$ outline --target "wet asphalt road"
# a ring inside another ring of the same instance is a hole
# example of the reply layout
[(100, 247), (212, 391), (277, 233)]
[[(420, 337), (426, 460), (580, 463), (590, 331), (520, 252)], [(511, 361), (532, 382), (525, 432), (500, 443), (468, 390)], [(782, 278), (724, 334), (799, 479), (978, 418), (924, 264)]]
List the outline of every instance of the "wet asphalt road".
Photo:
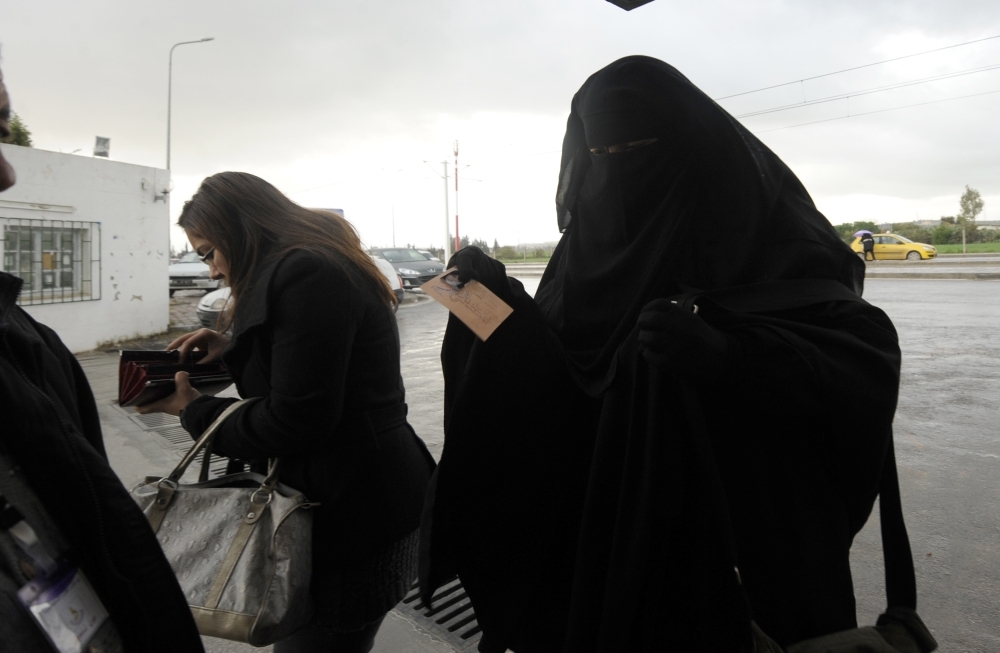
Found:
[(424, 440), (435, 459), (439, 459), (443, 442), (443, 405), (444, 387), (440, 361), (440, 350), (449, 312), (440, 304), (428, 298), (417, 304), (400, 306), (396, 314), (401, 344), (401, 370), (406, 390), (406, 400), (409, 408), (408, 420), (420, 437)]
[[(897, 326), (903, 357), (900, 397), (895, 422), (895, 439), (903, 503), (917, 570), (919, 611), (937, 638), (943, 651), (1000, 651), (1000, 455), (1000, 281), (894, 280), (870, 280), (866, 285), (866, 299), (885, 310)], [(871, 622), (884, 605), (877, 511), (856, 540), (852, 555), (860, 620)]]
[[(904, 509), (913, 549), (918, 581), (919, 611), (941, 645), (940, 651), (1000, 652), (1000, 427), (1000, 281), (870, 279), (866, 285), (865, 299), (885, 310), (898, 329), (904, 359), (900, 395), (895, 425), (896, 447)], [(448, 312), (434, 301), (401, 307), (398, 316), (402, 346), (402, 366), (412, 424), (438, 458), (443, 444), (442, 421), (443, 385), (438, 358)], [(883, 568), (877, 509), (855, 542), (852, 554), (860, 623), (871, 625), (884, 607)], [(537, 286), (538, 278), (523, 280), (531, 292)]]

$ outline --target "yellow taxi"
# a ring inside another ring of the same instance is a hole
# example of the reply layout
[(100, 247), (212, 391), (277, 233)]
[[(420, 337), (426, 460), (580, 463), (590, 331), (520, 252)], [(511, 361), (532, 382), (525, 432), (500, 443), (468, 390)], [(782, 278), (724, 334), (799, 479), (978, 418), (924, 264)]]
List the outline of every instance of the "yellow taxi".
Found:
[[(914, 242), (903, 236), (896, 234), (875, 234), (874, 239), (874, 256), (876, 260), (908, 260), (913, 261), (934, 258), (938, 255), (935, 247), (924, 243)], [(864, 256), (864, 252), (860, 237), (856, 237), (851, 244), (851, 248), (860, 255)]]

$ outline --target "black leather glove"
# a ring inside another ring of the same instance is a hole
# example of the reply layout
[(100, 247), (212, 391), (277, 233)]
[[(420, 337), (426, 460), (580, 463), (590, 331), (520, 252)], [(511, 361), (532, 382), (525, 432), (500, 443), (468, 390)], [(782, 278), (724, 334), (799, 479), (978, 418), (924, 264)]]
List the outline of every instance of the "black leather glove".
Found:
[(512, 294), (504, 265), (498, 261), (487, 256), (479, 247), (469, 246), (457, 251), (448, 262), (448, 268), (457, 268), (459, 281), (462, 285), (476, 279), (492, 292), (509, 303)]
[(711, 381), (726, 371), (726, 359), (729, 354), (729, 340), (725, 333), (708, 324), (698, 315), (682, 308), (667, 299), (659, 299), (651, 302), (644, 307), (638, 319), (640, 350), (648, 362), (678, 377), (697, 382)]

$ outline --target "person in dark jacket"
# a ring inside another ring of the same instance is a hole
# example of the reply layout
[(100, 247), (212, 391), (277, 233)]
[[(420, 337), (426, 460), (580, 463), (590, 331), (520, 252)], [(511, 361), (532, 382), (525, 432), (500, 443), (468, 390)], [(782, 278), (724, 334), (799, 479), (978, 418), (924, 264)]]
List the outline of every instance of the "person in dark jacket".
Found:
[[(563, 234), (533, 298), (478, 248), (464, 248), (451, 259), (461, 281), (477, 279), (515, 309), (485, 343), (452, 316), (441, 348), (445, 382), (445, 445), (429, 496), (420, 579), (424, 601), (457, 572), (475, 608), (485, 651), (601, 653), (671, 651), (753, 651), (752, 619), (782, 646), (857, 626), (848, 550), (871, 512), (891, 442), (901, 357), (895, 330), (885, 313), (861, 299), (864, 266), (815, 207), (804, 187), (778, 157), (674, 68), (648, 57), (627, 57), (592, 75), (572, 100), (556, 197), (558, 224)], [(856, 422), (854, 405), (873, 407), (863, 425)], [(483, 405), (503, 419), (483, 420)]]
[[(212, 451), (257, 466), (274, 457), (282, 460), (281, 482), (302, 491), (317, 506), (314, 517), (312, 592), (317, 610), (313, 623), (275, 647), (276, 653), (325, 651), (368, 652), (384, 615), (402, 598), (415, 578), (419, 523), (425, 489), (435, 463), (407, 422), (404, 388), (400, 372), (400, 344), (392, 306), (396, 300), (383, 275), (364, 251), (351, 225), (340, 216), (298, 207), (266, 181), (247, 173), (225, 172), (207, 178), (183, 210), (178, 224), (184, 228), (193, 247), (210, 266), (213, 278), (226, 278), (232, 290), (232, 338), (206, 328), (186, 335), (169, 345), (185, 355), (194, 348), (207, 350), (206, 362), (221, 357), (235, 381), (240, 396), (262, 398), (239, 409), (218, 431)], [(199, 396), (180, 372), (175, 394), (142, 410), (180, 414), (183, 426), (197, 438), (234, 399)]]
[[(17, 303), (23, 280), (0, 271), (0, 520), (0, 650), (22, 653), (49, 653), (58, 650), (47, 640), (18, 596), (19, 590), (43, 586), (57, 578), (75, 578), (62, 596), (68, 608), (86, 607), (77, 623), (66, 623), (61, 638), (71, 632), (88, 650), (167, 653), (203, 651), (201, 641), (181, 590), (148, 523), (108, 463), (95, 400), (80, 365), (52, 330), (32, 319)], [(0, 137), (8, 137), (9, 102), (0, 74)], [(14, 172), (0, 151), (0, 192), (15, 184)], [(109, 616), (96, 631), (77, 631), (93, 617), (105, 613)], [(97, 602), (83, 584), (79, 579), (87, 578)]]
[(874, 247), (875, 243), (874, 236), (869, 232), (864, 232), (861, 237), (861, 242), (865, 260), (867, 261), (870, 253), (872, 261), (876, 260), (874, 252)]

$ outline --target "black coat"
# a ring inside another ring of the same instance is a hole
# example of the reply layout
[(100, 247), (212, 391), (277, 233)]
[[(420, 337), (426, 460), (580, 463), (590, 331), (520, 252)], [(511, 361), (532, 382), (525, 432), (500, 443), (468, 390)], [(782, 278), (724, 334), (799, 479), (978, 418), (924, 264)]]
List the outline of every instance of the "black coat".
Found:
[(128, 652), (202, 651), (202, 645), (183, 594), (146, 519), (107, 462), (95, 400), (80, 365), (52, 330), (38, 323), (14, 304), (22, 281), (0, 271), (0, 449), (20, 466), (27, 482), (70, 543), (73, 560), (85, 572), (122, 635)]
[[(725, 523), (709, 499), (715, 488), (692, 443), (707, 433), (724, 486), (743, 584), (760, 627), (783, 645), (856, 626), (849, 558), (850, 544), (871, 512), (891, 431), (898, 381), (899, 352), (894, 329), (884, 314), (859, 298), (824, 302), (781, 312), (703, 311), (713, 324), (728, 334), (732, 352), (723, 378), (689, 389), (639, 356), (635, 331), (619, 348), (614, 383), (599, 397), (590, 397), (575, 385), (560, 347), (530, 297), (512, 279), (514, 312), (485, 343), (451, 317), (442, 354), (446, 387), (446, 444), (437, 473), (433, 517), (422, 536), (429, 555), (420, 576), (425, 596), (457, 572), (472, 599), (486, 637), (517, 652), (584, 651), (736, 650), (742, 598), (734, 594)], [(856, 405), (875, 407), (863, 424), (856, 419)], [(482, 418), (482, 405), (499, 407), (496, 420)], [(687, 393), (696, 398), (695, 408), (683, 399)]]
[[(223, 356), (241, 397), (261, 397), (229, 418), (218, 432), (213, 451), (226, 456), (253, 462), (278, 457), (282, 460), (281, 480), (321, 505), (314, 512), (314, 587), (323, 588), (325, 575), (385, 548), (418, 529), (425, 489), (435, 462), (407, 422), (404, 389), (400, 371), (400, 347), (396, 322), (390, 307), (375, 292), (374, 283), (345, 262), (343, 268), (302, 250), (261, 266), (246, 297), (240, 298), (236, 311), (233, 337)], [(200, 397), (182, 411), (182, 424), (197, 438), (232, 399)]]

